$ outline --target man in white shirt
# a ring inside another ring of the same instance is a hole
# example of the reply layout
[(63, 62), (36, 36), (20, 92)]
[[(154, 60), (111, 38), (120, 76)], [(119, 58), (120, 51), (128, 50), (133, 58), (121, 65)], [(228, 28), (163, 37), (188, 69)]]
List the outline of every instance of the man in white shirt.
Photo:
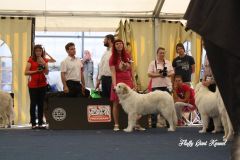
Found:
[(61, 63), (61, 68), (60, 66), (61, 74), (61, 78), (63, 85), (63, 90), (68, 96), (75, 97), (80, 96), (84, 96), (88, 97), (89, 95), (89, 91), (87, 90), (85, 90), (85, 82), (83, 72), (83, 66), (82, 62), (79, 58), (75, 57), (76, 53), (75, 44), (71, 42), (65, 46), (65, 47), (67, 54), (68, 52), (68, 57), (63, 61)]
[(102, 92), (102, 96), (108, 98), (110, 98), (111, 88), (112, 81), (110, 68), (109, 64), (109, 60), (111, 56), (112, 52), (112, 48), (114, 40), (114, 36), (110, 34), (108, 35), (106, 35), (104, 39), (104, 46), (108, 48), (107, 49), (103, 55), (99, 64), (99, 72), (98, 72), (96, 88), (99, 88), (100, 82), (101, 80)]

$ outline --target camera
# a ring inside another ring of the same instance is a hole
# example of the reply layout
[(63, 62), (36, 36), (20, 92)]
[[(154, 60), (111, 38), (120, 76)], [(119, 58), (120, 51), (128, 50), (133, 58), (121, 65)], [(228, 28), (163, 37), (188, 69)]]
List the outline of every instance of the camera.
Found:
[(43, 65), (39, 65), (38, 68), (38, 70), (44, 70), (45, 68), (45, 66)]
[(166, 77), (167, 75), (167, 67), (165, 67), (161, 70), (160, 68), (159, 73), (162, 74), (163, 77)]

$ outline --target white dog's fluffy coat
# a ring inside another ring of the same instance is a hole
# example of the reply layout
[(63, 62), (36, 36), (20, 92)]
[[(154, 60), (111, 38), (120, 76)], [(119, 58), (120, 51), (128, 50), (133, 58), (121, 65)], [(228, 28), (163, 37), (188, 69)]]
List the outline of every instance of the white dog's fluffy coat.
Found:
[(201, 133), (205, 133), (208, 126), (209, 118), (213, 118), (214, 124), (214, 129), (213, 133), (219, 132), (221, 129), (221, 121), (224, 128), (225, 135), (224, 135), (223, 139), (226, 140), (231, 140), (233, 137), (233, 130), (232, 125), (231, 123), (225, 107), (220, 94), (217, 88), (215, 93), (210, 91), (209, 89), (200, 82), (196, 85), (195, 90), (195, 102), (198, 109), (201, 115), (203, 126), (202, 130), (198, 131)]
[(13, 107), (13, 100), (9, 93), (6, 93), (2, 91), (0, 91), (0, 117), (2, 118), (3, 126), (4, 127), (11, 127), (11, 122), (13, 119), (14, 114)]
[(170, 126), (171, 127), (167, 130), (170, 131), (175, 131), (176, 127), (177, 119), (174, 103), (172, 96), (167, 92), (161, 91), (156, 91), (145, 94), (140, 94), (136, 92), (129, 88), (126, 84), (122, 83), (118, 83), (116, 87), (115, 88), (117, 94), (119, 98), (119, 101), (122, 106), (124, 110), (128, 115), (128, 127), (123, 131), (130, 132), (131, 132), (136, 124), (137, 119), (138, 115), (143, 115), (155, 113), (160, 113), (168, 122)]

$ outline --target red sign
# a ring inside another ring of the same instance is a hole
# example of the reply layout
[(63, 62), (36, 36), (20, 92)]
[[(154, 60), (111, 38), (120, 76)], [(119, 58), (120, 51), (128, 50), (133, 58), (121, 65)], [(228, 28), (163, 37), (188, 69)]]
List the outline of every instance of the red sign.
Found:
[(88, 105), (87, 108), (88, 122), (111, 122), (111, 109), (110, 105)]

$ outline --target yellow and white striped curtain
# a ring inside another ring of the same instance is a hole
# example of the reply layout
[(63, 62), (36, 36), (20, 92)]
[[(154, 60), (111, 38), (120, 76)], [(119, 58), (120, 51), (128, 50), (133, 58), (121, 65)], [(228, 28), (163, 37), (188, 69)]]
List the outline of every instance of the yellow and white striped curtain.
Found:
[(194, 32), (191, 32), (190, 39), (192, 45), (191, 46), (191, 51), (193, 58), (194, 56), (195, 62), (195, 74), (194, 72), (193, 77), (192, 81), (194, 86), (199, 82), (200, 78), (201, 69), (202, 59), (202, 41), (201, 36)]
[(153, 27), (153, 23), (152, 19), (149, 19), (145, 20), (130, 20), (130, 22), (127, 21), (127, 19), (124, 23), (120, 20), (119, 27), (116, 31), (117, 38), (122, 39), (125, 43), (130, 43), (131, 49), (131, 53), (134, 63), (134, 72), (138, 77), (139, 89), (143, 90), (147, 88), (148, 82), (147, 70), (149, 63), (153, 58), (153, 46), (154, 42)]
[(27, 78), (24, 74), (25, 69), (27, 62), (28, 57), (31, 55), (32, 33), (32, 19), (30, 18), (16, 18), (4, 17), (0, 18), (0, 39), (4, 41), (9, 47), (11, 51), (13, 59), (12, 61), (13, 63), (13, 83), (14, 102), (15, 120), (15, 124), (24, 124), (29, 123), (29, 96), (27, 84)]
[(183, 25), (178, 21), (170, 21), (160, 20), (156, 20), (157, 22), (156, 33), (159, 33), (155, 36), (158, 36), (159, 46), (155, 47), (157, 48), (160, 46), (165, 48), (167, 52), (165, 56), (165, 58), (171, 61), (171, 63), (176, 56), (176, 44), (180, 42), (182, 42), (182, 43), (189, 37), (190, 33), (185, 31)]
[(122, 21), (123, 20), (120, 20), (119, 25), (119, 26), (116, 30), (116, 32), (115, 39), (119, 39), (123, 40), (125, 44), (126, 44), (125, 30), (124, 32), (125, 28), (124, 30), (124, 25)]
[(131, 51), (134, 62), (134, 67), (135, 71), (139, 78), (141, 89), (145, 89), (147, 87), (148, 83), (147, 69), (150, 62), (155, 59), (156, 53), (156, 49), (161, 46), (165, 48), (167, 52), (165, 56), (171, 63), (176, 56), (176, 44), (180, 42), (184, 43), (187, 40), (191, 42), (191, 51), (192, 55), (195, 60), (195, 74), (193, 74), (193, 82), (196, 83), (199, 81), (201, 66), (201, 38), (195, 33), (191, 31), (185, 31), (185, 28), (180, 21), (175, 21), (157, 20), (156, 18), (154, 22), (152, 19), (146, 19), (144, 20), (130, 20), (130, 23), (126, 20), (124, 23), (120, 20), (119, 27), (116, 32), (117, 38), (121, 39), (126, 43), (130, 43), (132, 49)]
[(131, 20), (130, 23), (130, 31), (131, 29), (130, 36), (130, 41), (132, 48), (132, 54), (136, 71), (140, 83), (141, 89), (141, 90), (145, 90), (146, 89), (148, 85), (149, 79), (147, 75), (147, 72), (149, 64), (155, 57), (153, 47), (154, 49), (154, 31), (153, 29), (154, 27), (152, 19), (148, 19), (146, 20)]

